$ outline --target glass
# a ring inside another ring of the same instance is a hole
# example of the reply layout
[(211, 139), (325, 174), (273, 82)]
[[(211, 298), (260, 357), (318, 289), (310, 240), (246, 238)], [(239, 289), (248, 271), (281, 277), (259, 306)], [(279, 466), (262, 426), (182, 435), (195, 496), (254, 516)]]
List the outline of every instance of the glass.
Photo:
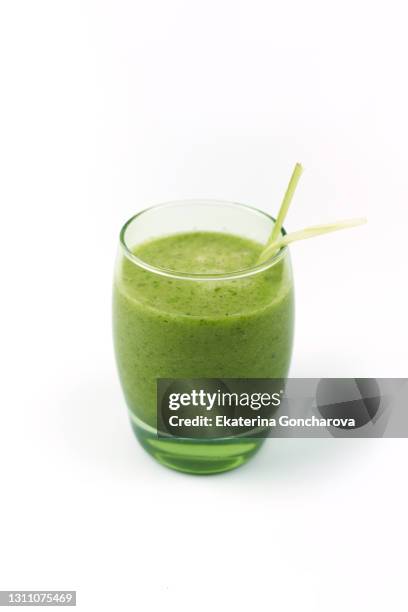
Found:
[(157, 437), (156, 378), (285, 378), (288, 373), (292, 350), (294, 314), (293, 280), (289, 252), (286, 247), (265, 263), (226, 274), (212, 273), (190, 274), (148, 264), (133, 253), (138, 246), (154, 239), (187, 232), (221, 232), (264, 244), (270, 235), (275, 220), (263, 212), (242, 204), (209, 200), (188, 200), (163, 204), (146, 209), (129, 220), (122, 229), (115, 271), (113, 299), (113, 320), (114, 344), (119, 375), (134, 432), (144, 448), (162, 464), (174, 469), (194, 474), (207, 474), (225, 471), (242, 465), (259, 449), (263, 439), (235, 436), (210, 440), (191, 438)]

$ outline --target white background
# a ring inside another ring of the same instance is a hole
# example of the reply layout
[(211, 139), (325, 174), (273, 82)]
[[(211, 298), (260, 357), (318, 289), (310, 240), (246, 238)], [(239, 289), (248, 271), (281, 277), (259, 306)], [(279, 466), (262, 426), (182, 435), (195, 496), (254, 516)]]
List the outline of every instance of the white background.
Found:
[(132, 436), (116, 374), (111, 343), (110, 306), (112, 268), (120, 225), (140, 208), (165, 200), (199, 196), (242, 201), (275, 213), (295, 161), (301, 161), (306, 168), (286, 224), (290, 230), (352, 216), (368, 216), (367, 226), (295, 245), (292, 250), (297, 294), (297, 321), (292, 376), (407, 376), (407, 108), (407, 16), (406, 1), (240, 0), (3, 0), (0, 11), (1, 325), (2, 374), (0, 404), (0, 589), (78, 589), (78, 608), (85, 611), (216, 610), (342, 611), (381, 610), (406, 611), (407, 529), (406, 469), (408, 454), (407, 440), (291, 440), (267, 441), (264, 450), (243, 469), (215, 477), (191, 477), (166, 470), (145, 455)]

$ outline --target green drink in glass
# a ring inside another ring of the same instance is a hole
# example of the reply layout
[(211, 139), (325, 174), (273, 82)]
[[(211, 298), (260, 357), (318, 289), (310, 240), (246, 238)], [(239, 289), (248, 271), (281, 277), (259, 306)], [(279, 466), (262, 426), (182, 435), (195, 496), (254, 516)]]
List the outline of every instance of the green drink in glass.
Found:
[[(274, 219), (261, 211), (241, 204), (217, 201), (196, 200), (169, 203), (147, 209), (129, 220), (122, 229), (114, 279), (113, 310), (114, 343), (119, 374), (134, 431), (144, 448), (161, 463), (176, 470), (198, 474), (209, 474), (225, 471), (242, 465), (258, 450), (263, 441), (259, 438), (232, 436), (214, 439), (157, 437), (156, 382), (158, 378), (190, 379), (213, 378), (285, 378), (288, 373), (292, 350), (294, 315), (293, 279), (288, 248), (284, 245), (260, 264), (263, 249), (274, 228)], [(279, 228), (279, 235), (282, 239), (286, 233)]]

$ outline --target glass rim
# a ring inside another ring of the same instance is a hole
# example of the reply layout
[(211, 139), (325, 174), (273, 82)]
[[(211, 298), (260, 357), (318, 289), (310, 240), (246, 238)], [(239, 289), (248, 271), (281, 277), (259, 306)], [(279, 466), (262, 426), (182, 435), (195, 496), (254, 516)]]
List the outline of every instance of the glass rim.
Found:
[[(130, 225), (137, 219), (148, 212), (162, 208), (170, 208), (177, 205), (197, 205), (201, 204), (213, 206), (226, 205), (232, 208), (238, 207), (257, 214), (274, 223), (276, 219), (267, 213), (253, 206), (233, 201), (213, 199), (200, 198), (193, 198), (191, 199), (185, 199), (169, 201), (149, 206), (140, 211), (128, 219), (122, 227), (119, 236), (119, 243), (126, 257), (135, 264), (147, 271), (163, 276), (175, 279), (190, 280), (227, 280), (241, 278), (253, 275), (264, 271), (272, 267), (283, 258), (288, 250), (287, 246), (281, 247), (277, 253), (261, 263), (232, 272), (224, 273), (197, 273), (179, 272), (153, 265), (141, 259), (132, 252), (126, 242), (125, 234)], [(286, 230), (282, 226), (281, 235), (286, 235)]]

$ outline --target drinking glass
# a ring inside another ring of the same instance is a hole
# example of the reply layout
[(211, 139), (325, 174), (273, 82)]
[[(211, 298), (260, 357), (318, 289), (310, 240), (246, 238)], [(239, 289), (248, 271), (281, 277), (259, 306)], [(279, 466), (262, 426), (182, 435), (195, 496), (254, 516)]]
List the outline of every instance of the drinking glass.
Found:
[(258, 437), (231, 435), (215, 439), (176, 437), (157, 431), (156, 379), (285, 378), (288, 373), (292, 350), (294, 315), (293, 281), (289, 250), (285, 247), (267, 261), (245, 269), (223, 274), (207, 273), (194, 274), (158, 267), (138, 257), (134, 252), (140, 244), (170, 235), (191, 232), (221, 232), (265, 244), (274, 226), (274, 219), (262, 211), (243, 204), (212, 200), (187, 200), (167, 203), (151, 207), (135, 215), (122, 227), (114, 275), (113, 312), (114, 345), (119, 375), (133, 429), (144, 449), (163, 465), (188, 473), (207, 474), (222, 472), (242, 465), (259, 449), (263, 441)]

